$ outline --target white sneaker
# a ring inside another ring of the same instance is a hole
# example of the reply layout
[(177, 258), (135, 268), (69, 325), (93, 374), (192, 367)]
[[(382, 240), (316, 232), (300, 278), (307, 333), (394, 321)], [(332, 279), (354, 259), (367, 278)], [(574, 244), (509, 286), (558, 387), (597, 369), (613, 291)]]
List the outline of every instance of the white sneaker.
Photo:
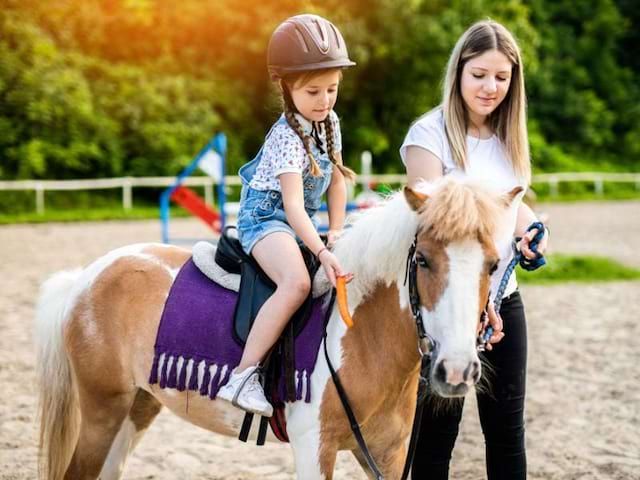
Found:
[(223, 386), (219, 391), (216, 397), (230, 402), (235, 406), (247, 411), (267, 417), (273, 416), (273, 408), (266, 398), (261, 384), (259, 380), (258, 367), (250, 367), (239, 373), (233, 372), (230, 377), (228, 383)]

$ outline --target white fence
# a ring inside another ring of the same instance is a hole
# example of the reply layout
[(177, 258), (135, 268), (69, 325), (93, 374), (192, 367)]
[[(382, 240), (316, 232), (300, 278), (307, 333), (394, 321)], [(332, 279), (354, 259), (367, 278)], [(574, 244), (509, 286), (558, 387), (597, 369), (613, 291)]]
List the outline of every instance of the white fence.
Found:
[[(15, 190), (33, 190), (35, 194), (36, 211), (42, 215), (45, 210), (45, 191), (53, 191), (85, 190), (104, 189), (122, 189), (122, 205), (125, 210), (131, 209), (133, 204), (133, 188), (150, 187), (167, 187), (174, 183), (176, 177), (122, 177), (118, 178), (74, 180), (38, 180), (0, 181), (0, 191)], [(564, 173), (550, 173), (534, 175), (532, 179), (532, 184), (548, 183), (551, 195), (557, 195), (559, 184), (565, 182), (588, 182), (593, 183), (595, 193), (600, 195), (604, 194), (604, 182), (623, 183), (635, 183), (636, 189), (640, 190), (640, 173), (604, 173), (592, 172)], [(214, 182), (212, 178), (204, 176), (186, 178), (182, 185), (189, 186), (204, 186), (205, 202), (211, 205), (215, 204), (213, 194)], [(383, 174), (381, 175), (359, 175), (359, 183), (364, 184), (371, 182), (386, 184), (403, 184), (406, 180), (406, 174)], [(240, 179), (236, 176), (227, 176), (224, 183), (229, 186), (235, 186), (240, 185)]]

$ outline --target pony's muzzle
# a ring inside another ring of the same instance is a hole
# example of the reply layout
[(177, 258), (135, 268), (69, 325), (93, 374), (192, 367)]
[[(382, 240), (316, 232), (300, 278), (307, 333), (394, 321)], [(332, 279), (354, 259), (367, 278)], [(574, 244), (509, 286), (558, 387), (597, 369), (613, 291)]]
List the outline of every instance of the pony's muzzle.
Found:
[(434, 387), (439, 395), (446, 397), (453, 397), (464, 396), (468, 392), (470, 387), (474, 386), (479, 381), (481, 374), (481, 365), (479, 360), (475, 359), (469, 362), (465, 365), (457, 365), (454, 362), (444, 359), (437, 363), (433, 372)]

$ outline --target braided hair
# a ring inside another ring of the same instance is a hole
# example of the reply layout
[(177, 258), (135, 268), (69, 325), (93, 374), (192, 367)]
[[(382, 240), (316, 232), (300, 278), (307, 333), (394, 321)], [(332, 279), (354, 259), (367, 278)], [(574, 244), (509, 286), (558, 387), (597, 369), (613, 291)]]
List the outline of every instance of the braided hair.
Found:
[(340, 162), (339, 163), (334, 150), (334, 144), (335, 138), (334, 134), (333, 123), (331, 119), (329, 114), (324, 120), (325, 136), (327, 144), (328, 154), (331, 161), (338, 169), (342, 173), (344, 177), (350, 181), (355, 181), (356, 177), (355, 172), (351, 169), (345, 166)]
[[(313, 138), (305, 133), (302, 126), (295, 116), (297, 111), (287, 84), (282, 78), (280, 84), (282, 95), (285, 119), (289, 125), (301, 139), (310, 164), (310, 171), (311, 175), (317, 177), (323, 175), (318, 163), (311, 150)], [(334, 150), (335, 134), (330, 116), (329, 114), (323, 122), (324, 127), (329, 159), (348, 180), (354, 181), (356, 176), (355, 172), (338, 161)]]

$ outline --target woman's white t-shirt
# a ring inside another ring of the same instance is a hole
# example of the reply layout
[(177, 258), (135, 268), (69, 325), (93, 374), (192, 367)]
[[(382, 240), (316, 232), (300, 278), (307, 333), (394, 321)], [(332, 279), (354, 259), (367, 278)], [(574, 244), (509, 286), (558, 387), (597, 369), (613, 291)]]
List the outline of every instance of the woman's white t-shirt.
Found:
[[(484, 140), (467, 135), (467, 159), (468, 167), (465, 172), (455, 164), (445, 131), (443, 113), (441, 109), (436, 109), (417, 120), (410, 128), (400, 149), (401, 160), (406, 164), (406, 152), (408, 146), (417, 146), (430, 152), (440, 159), (443, 165), (444, 174), (480, 183), (485, 187), (504, 193), (518, 186), (526, 187), (526, 183), (516, 175), (512, 165), (505, 154), (502, 144), (496, 135)], [(512, 241), (516, 224), (518, 208), (524, 192), (514, 201), (496, 237), (496, 247), (501, 260), (491, 279), (492, 300), (495, 295), (505, 271), (512, 257)], [(517, 281), (513, 273), (503, 295), (507, 296), (517, 289)]]

